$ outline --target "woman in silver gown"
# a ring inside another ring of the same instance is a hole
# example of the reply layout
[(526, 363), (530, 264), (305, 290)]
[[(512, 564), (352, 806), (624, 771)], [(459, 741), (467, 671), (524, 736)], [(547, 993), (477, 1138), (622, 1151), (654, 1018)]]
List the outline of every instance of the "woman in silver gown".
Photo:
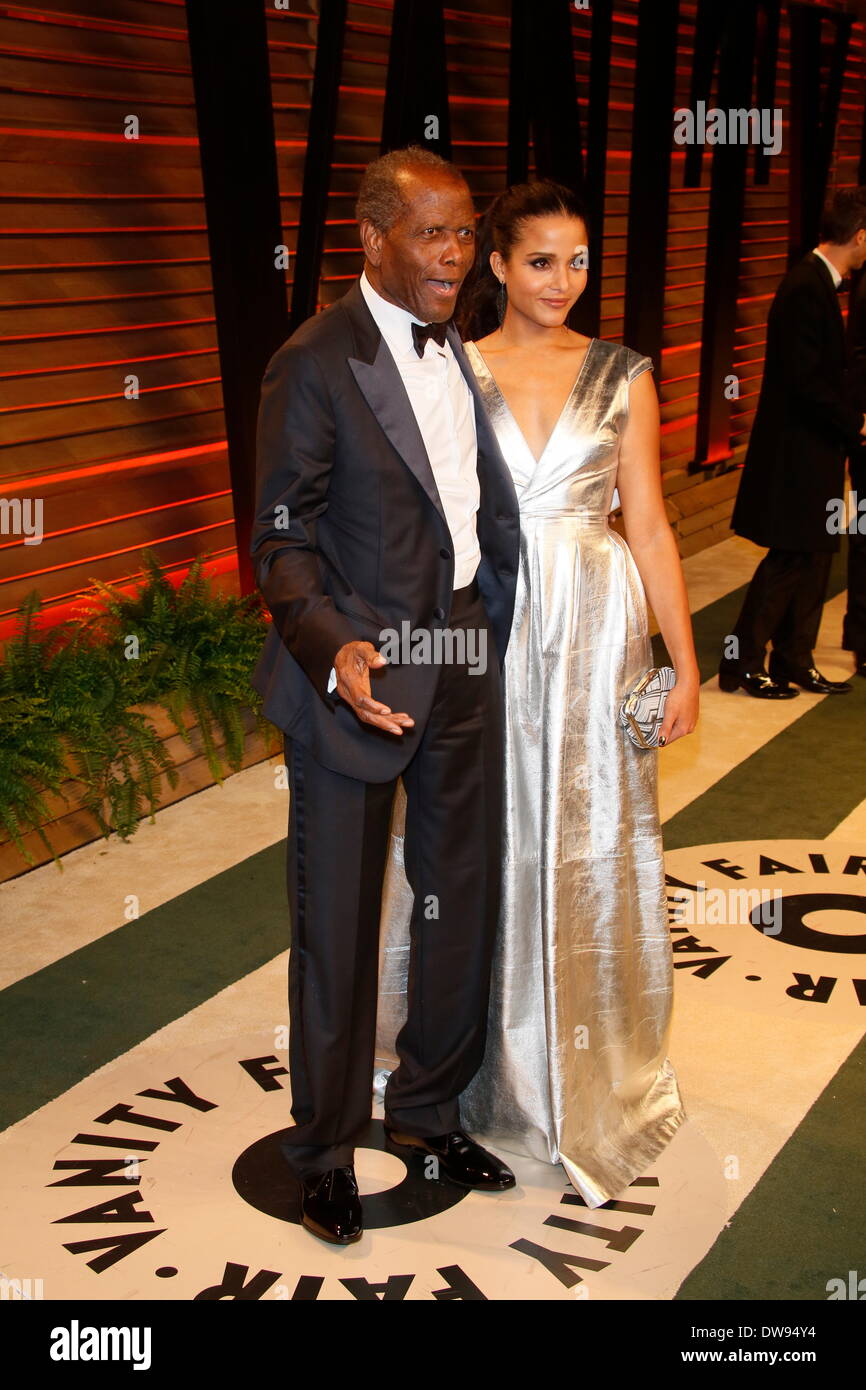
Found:
[[(546, 182), (509, 189), (485, 218), (486, 238), (469, 298), (469, 323), (482, 321), (486, 302), (499, 295), (500, 328), (464, 345), (520, 501), (521, 557), (513, 625), (505, 662), (505, 801), (501, 908), (484, 1063), (460, 1100), (462, 1127), (506, 1149), (561, 1165), (590, 1208), (605, 1203), (647, 1169), (681, 1124), (685, 1111), (667, 1052), (672, 1004), (672, 973), (657, 792), (657, 751), (640, 751), (621, 729), (616, 715), (627, 691), (652, 664), (645, 593), (650, 597), (678, 677), (666, 708), (666, 743), (692, 730), (697, 717), (699, 679), (681, 565), (662, 502), (658, 456), (658, 411), (649, 358), (621, 345), (569, 332), (564, 320), (586, 283), (587, 231), (581, 206), (569, 190)], [(397, 799), (383, 905), (376, 1090), (396, 1060), (394, 1041), (404, 1016), (411, 893), (402, 868), (402, 798)], [(616, 487), (619, 491), (628, 544), (608, 525)], [(561, 401), (571, 380), (559, 417), (549, 403)]]

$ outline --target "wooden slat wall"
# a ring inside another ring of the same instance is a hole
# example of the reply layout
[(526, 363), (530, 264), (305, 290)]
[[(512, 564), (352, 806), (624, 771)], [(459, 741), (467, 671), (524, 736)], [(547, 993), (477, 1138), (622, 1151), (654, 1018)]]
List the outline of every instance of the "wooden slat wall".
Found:
[(355, 199), (364, 167), (379, 154), (391, 26), (392, 5), (389, 0), (363, 0), (348, 6), (334, 152), (330, 183), (328, 221), (325, 234), (323, 263), (319, 291), (320, 307), (326, 307), (340, 297), (362, 267), (360, 243), (354, 216)]
[[(121, 580), (139, 571), (139, 548), (150, 544), (167, 564), (183, 566), (202, 548), (228, 555), (233, 539), (209, 271), (183, 6), (154, 0), (55, 0), (45, 4), (0, 7), (2, 206), (0, 236), (0, 382), (3, 414), (0, 465), (4, 494), (43, 498), (45, 538), (41, 545), (0, 549), (0, 622), (31, 587), (38, 588), (46, 604), (66, 605), (94, 578)], [(124, 119), (131, 113), (140, 118), (140, 140), (123, 138)], [(127, 374), (140, 377), (140, 399), (123, 399)]]
[[(179, 573), (204, 550), (215, 555), (227, 586), (236, 585), (236, 559), (194, 108), (182, 0), (47, 0), (0, 9), (0, 496), (43, 498), (45, 540), (34, 547), (0, 534), (0, 638), (24, 593), (36, 586), (55, 615), (65, 614), (92, 578), (126, 580), (140, 572), (139, 550), (146, 544)], [(665, 489), (683, 554), (725, 536), (738, 473), (708, 479), (687, 474), (694, 447), (710, 159), (700, 189), (681, 188), (682, 152), (674, 147), (661, 396)], [(337, 299), (361, 266), (353, 206), (363, 167), (378, 153), (392, 12), (391, 0), (350, 2), (319, 304)], [(445, 10), (454, 160), (464, 170), (482, 211), (505, 179), (510, 0), (476, 0)], [(743, 396), (735, 405), (732, 444), (741, 459), (760, 384), (766, 314), (786, 258), (787, 132), (767, 188), (748, 187), (736, 361)], [(285, 242), (295, 248), (317, 26), (317, 0), (294, 0), (290, 11), (267, 10)], [(621, 341), (632, 105), (638, 0), (616, 0), (603, 258), (602, 335)], [(863, 101), (864, 26), (857, 23), (843, 96), (833, 180), (856, 183)], [(584, 108), (588, 96), (590, 12), (574, 11), (572, 21), (578, 93)], [(688, 104), (695, 5), (683, 2), (676, 104)], [(788, 28), (783, 16), (776, 102), (787, 112)], [(124, 378), (132, 372), (141, 379), (140, 399), (123, 399)], [(131, 112), (141, 121), (141, 139), (125, 140), (122, 125)]]
[[(92, 578), (122, 582), (140, 573), (140, 550), (150, 545), (166, 565), (183, 573), (194, 556), (208, 551), (236, 588), (236, 553), (194, 105), (183, 0), (47, 0), (37, 5), (0, 5), (0, 165), (0, 495), (43, 499), (45, 539), (36, 547), (0, 535), (0, 634), (9, 633), (9, 615), (34, 586), (57, 616), (66, 615)], [(314, 40), (302, 15), (294, 12), (274, 22), (274, 52), (280, 64), (279, 98), (287, 103), (294, 141), (286, 157), (299, 187)], [(133, 373), (141, 380), (139, 400), (124, 399), (125, 378)], [(140, 120), (140, 139), (124, 139), (124, 119), (132, 113)]]

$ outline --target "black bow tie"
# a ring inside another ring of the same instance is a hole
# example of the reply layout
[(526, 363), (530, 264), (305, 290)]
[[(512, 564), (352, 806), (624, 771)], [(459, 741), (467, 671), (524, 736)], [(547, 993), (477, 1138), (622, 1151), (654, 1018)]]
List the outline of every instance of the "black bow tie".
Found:
[(440, 347), (444, 346), (446, 338), (447, 323), (430, 323), (422, 326), (413, 321), (411, 327), (413, 343), (418, 356), (423, 357), (427, 339), (432, 338)]

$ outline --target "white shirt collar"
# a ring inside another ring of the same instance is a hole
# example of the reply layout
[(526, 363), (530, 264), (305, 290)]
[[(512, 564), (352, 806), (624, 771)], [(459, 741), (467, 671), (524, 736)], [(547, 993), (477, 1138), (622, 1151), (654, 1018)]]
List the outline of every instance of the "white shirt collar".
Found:
[(414, 347), (411, 330), (411, 323), (423, 324), (423, 321), (401, 307), (383, 298), (374, 288), (366, 275), (366, 271), (362, 271), (360, 278), (360, 287), (365, 300), (382, 335), (395, 356), (411, 356), (418, 360)]
[(842, 282), (843, 276), (838, 270), (816, 246), (813, 250), (813, 254), (819, 257), (829, 269), (833, 278), (833, 283), (837, 289)]

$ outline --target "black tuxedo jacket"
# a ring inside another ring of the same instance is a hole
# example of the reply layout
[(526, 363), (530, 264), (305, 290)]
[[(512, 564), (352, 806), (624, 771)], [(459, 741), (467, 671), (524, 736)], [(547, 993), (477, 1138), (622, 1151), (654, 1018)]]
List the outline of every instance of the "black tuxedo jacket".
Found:
[(845, 456), (859, 444), (863, 413), (852, 404), (847, 391), (845, 334), (838, 296), (828, 267), (811, 252), (788, 272), (777, 289), (768, 318), (763, 381), (731, 524), (736, 532), (762, 546), (815, 552), (839, 549), (839, 536), (827, 531), (828, 500), (843, 496)]
[[(453, 588), (454, 562), (451, 537), (422, 437), (397, 367), (356, 282), (341, 300), (303, 324), (272, 356), (263, 379), (257, 434), (257, 483), (251, 550), (256, 580), (274, 619), (252, 682), (264, 698), (264, 714), (330, 770), (365, 781), (384, 782), (398, 776), (418, 746), (431, 706), (439, 670), (437, 665), (390, 664), (370, 673), (373, 697), (414, 718), (415, 728), (394, 736), (361, 723), (345, 703), (326, 690), (337, 649), (356, 638), (382, 646), (381, 633), (408, 620), (412, 630), (446, 628)], [(474, 396), (480, 494), (477, 528), (481, 557), (477, 579), (496, 645), (487, 660), (502, 665), (512, 619), (519, 553), (519, 511), (513, 483), (484, 410), (480, 393), (454, 327), (448, 326), (448, 340)]]
[(848, 324), (849, 375), (849, 395), (855, 407), (862, 413), (866, 413), (866, 271), (860, 277), (856, 289), (852, 295), (849, 303)]

